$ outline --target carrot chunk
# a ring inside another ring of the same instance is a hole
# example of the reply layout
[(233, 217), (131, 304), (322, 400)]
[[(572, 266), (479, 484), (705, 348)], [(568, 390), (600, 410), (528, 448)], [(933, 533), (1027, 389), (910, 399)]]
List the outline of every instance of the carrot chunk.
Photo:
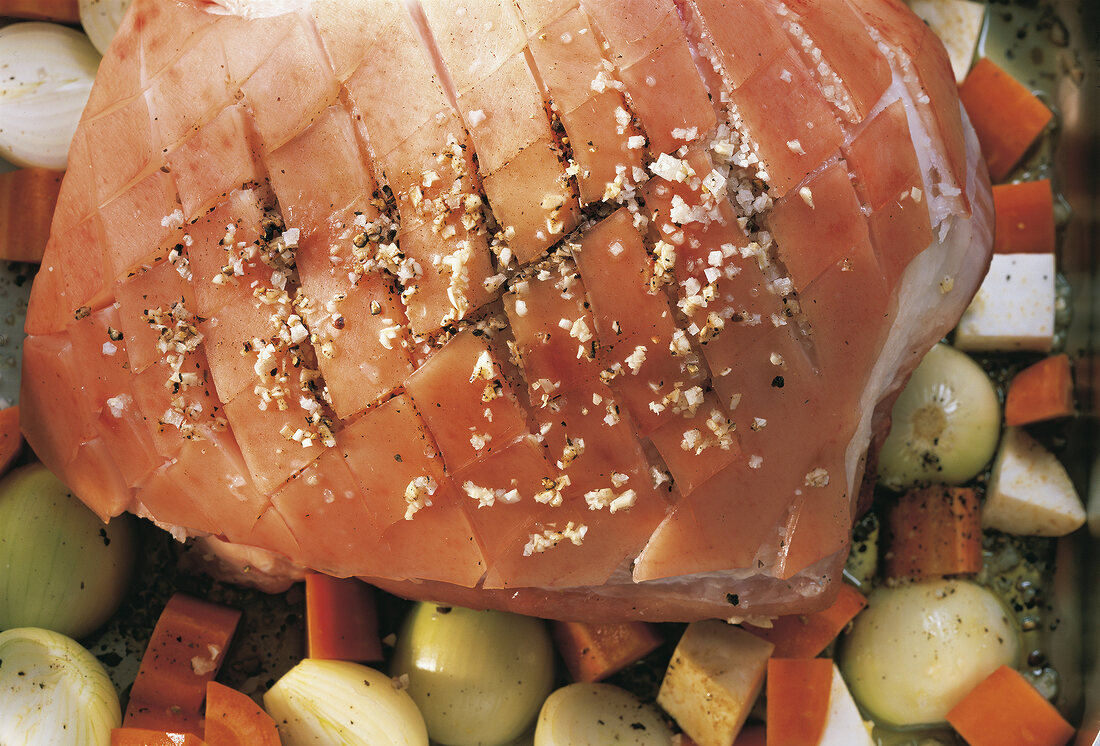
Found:
[(1003, 664), (978, 685), (947, 713), (946, 719), (963, 737), (970, 746), (999, 746), (1010, 743), (1019, 746), (1062, 746), (1074, 736), (1074, 729), (1042, 695), (1017, 671)]
[(1055, 232), (1053, 198), (1050, 181), (1043, 180), (993, 186), (995, 214), (995, 231), (994, 252), (999, 253), (1052, 253), (1055, 249)]
[(936, 485), (910, 491), (901, 497), (890, 513), (887, 524), (891, 539), (885, 558), (886, 577), (901, 577), (917, 579), (934, 578), (963, 573), (976, 573), (982, 569), (981, 512), (978, 496), (973, 489)]
[(72, 24), (80, 24), (79, 5), (78, 0), (0, 0), (0, 16), (50, 21)]
[(308, 574), (305, 579), (306, 595), (306, 623), (308, 656), (312, 658), (367, 662), (381, 661), (383, 656), (378, 631), (377, 613), (372, 589), (366, 584), (354, 578), (337, 578), (322, 574)]
[(774, 657), (768, 661), (766, 741), (767, 746), (817, 746), (823, 732), (828, 715), (833, 671), (833, 661), (824, 658), (788, 659)]
[(206, 714), (204, 728), (204, 739), (208, 746), (280, 746), (280, 739), (273, 719), (247, 695), (211, 680), (206, 687)]
[(0, 409), (0, 474), (6, 472), (21, 451), (23, 442), (19, 421), (20, 411), (18, 405)]
[(1005, 178), (1035, 141), (1053, 116), (1050, 110), (1022, 84), (990, 60), (983, 58), (976, 63), (959, 89), (959, 95), (977, 134), (993, 180), (1000, 181)]
[(1073, 385), (1070, 361), (1065, 353), (1043, 359), (1021, 371), (1010, 382), (1006, 398), (1004, 419), (1007, 426), (1019, 426), (1074, 414)]
[[(766, 729), (764, 725), (758, 724), (751, 724), (744, 727), (737, 736), (733, 743), (733, 746), (766, 746)], [(673, 746), (699, 746), (686, 733), (676, 734), (672, 742)]]
[(181, 733), (140, 728), (125, 727), (112, 729), (110, 746), (204, 746), (205, 742), (197, 736), (190, 733)]
[(663, 641), (652, 625), (642, 622), (610, 623), (597, 624), (577, 622), (554, 622), (553, 633), (557, 647), (574, 679), (580, 682), (596, 682), (608, 677), (656, 649)]
[(37, 168), (24, 168), (0, 175), (0, 235), (0, 260), (40, 263), (49, 237), (53, 214), (57, 201), (63, 172)]
[(755, 724), (744, 727), (735, 740), (733, 746), (766, 746), (766, 726)]
[(842, 584), (836, 601), (829, 608), (809, 614), (784, 616), (776, 619), (771, 628), (761, 628), (745, 625), (745, 629), (755, 635), (772, 643), (775, 647), (774, 656), (781, 658), (813, 658), (820, 654), (826, 647), (867, 604), (865, 596), (850, 585)]
[(123, 724), (127, 728), (144, 728), (202, 736), (202, 706), (208, 682), (215, 678), (240, 617), (240, 611), (205, 602), (177, 592), (168, 602), (155, 627), (132, 688)]

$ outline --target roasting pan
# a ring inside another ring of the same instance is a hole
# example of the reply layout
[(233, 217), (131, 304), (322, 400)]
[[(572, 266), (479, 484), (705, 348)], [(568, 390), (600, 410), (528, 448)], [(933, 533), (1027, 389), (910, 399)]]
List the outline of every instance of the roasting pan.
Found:
[[(1053, 599), (1058, 626), (1051, 636), (1050, 659), (1062, 678), (1057, 705), (1080, 728), (1075, 744), (1100, 746), (1100, 258), (1100, 0), (990, 0), (979, 52), (988, 55), (1041, 95), (1057, 114), (1058, 127), (1024, 166), (1031, 176), (1053, 178), (1059, 222), (1059, 267), (1071, 286), (1071, 319), (1064, 346), (1073, 361), (1079, 415), (1067, 426), (1060, 455), (1088, 507), (1087, 527), (1060, 541)], [(286, 592), (270, 595), (220, 584), (192, 570), (200, 560), (159, 530), (143, 522), (140, 533), (143, 547), (133, 587), (116, 617), (92, 639), (83, 641), (105, 664), (122, 693), (129, 687), (160, 609), (176, 589), (240, 608), (244, 613), (235, 642), (220, 678), (230, 685), (257, 696), (303, 656), (304, 597), (299, 583)], [(0, 404), (18, 404), (23, 322), (35, 267), (29, 265), (0, 263)], [(396, 630), (403, 608), (402, 602), (383, 597), (380, 610), (382, 635)], [(12, 168), (0, 160), (0, 171)]]

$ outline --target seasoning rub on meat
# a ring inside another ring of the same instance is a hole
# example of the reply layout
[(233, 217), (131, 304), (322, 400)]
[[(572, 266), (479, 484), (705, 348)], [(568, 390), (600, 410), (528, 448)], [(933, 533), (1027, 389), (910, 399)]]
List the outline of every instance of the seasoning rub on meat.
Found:
[(50, 241), (28, 311), (22, 423), (37, 454), (104, 518), (132, 510), (183, 536), (208, 534), (332, 574), (361, 576), (402, 595), (575, 619), (691, 619), (795, 612), (823, 605), (835, 591), (867, 452), (906, 376), (965, 309), (987, 267), (993, 229), (988, 179), (940, 41), (897, 0), (137, 0), (103, 63), (72, 147)]

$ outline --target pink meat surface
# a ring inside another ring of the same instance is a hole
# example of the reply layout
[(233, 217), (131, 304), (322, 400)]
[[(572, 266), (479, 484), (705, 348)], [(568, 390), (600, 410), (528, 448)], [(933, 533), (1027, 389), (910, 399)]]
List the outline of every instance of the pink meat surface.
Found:
[(868, 449), (908, 374), (965, 309), (988, 265), (993, 225), (988, 179), (940, 41), (895, 0), (138, 0), (106, 57), (73, 144), (53, 229), (28, 312), (22, 397), (23, 427), (36, 453), (104, 519), (131, 510), (183, 536), (249, 547), (226, 556), (271, 556), (268, 566), (361, 576), (401, 595), (564, 618), (682, 620), (789, 613), (822, 607), (836, 590)]

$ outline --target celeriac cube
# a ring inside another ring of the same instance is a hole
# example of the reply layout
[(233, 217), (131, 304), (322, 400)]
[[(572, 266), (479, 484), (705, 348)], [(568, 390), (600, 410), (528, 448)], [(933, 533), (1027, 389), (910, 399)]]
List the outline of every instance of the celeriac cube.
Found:
[(827, 719), (818, 746), (875, 746), (868, 725), (863, 719), (836, 664), (834, 663)]
[(1064, 467), (1054, 455), (1019, 428), (1007, 428), (995, 460), (982, 515), (983, 526), (1014, 534), (1055, 537), (1065, 535), (1079, 528), (1085, 522), (1085, 512), (1081, 501)]
[(678, 644), (667, 669), (657, 699), (658, 704), (665, 709), (698, 746), (729, 746), (740, 730), (762, 687), (773, 645), (735, 626), (718, 619), (690, 623)]
[(994, 254), (988, 274), (956, 327), (955, 346), (966, 351), (1004, 351), (1025, 350), (1046, 352), (1050, 349), (1054, 332), (1055, 302), (1055, 260), (1053, 254)]
[(985, 4), (970, 0), (909, 0), (909, 4), (914, 13), (927, 23), (942, 41), (948, 53), (957, 82), (961, 83), (968, 73), (982, 28), (985, 14)]

